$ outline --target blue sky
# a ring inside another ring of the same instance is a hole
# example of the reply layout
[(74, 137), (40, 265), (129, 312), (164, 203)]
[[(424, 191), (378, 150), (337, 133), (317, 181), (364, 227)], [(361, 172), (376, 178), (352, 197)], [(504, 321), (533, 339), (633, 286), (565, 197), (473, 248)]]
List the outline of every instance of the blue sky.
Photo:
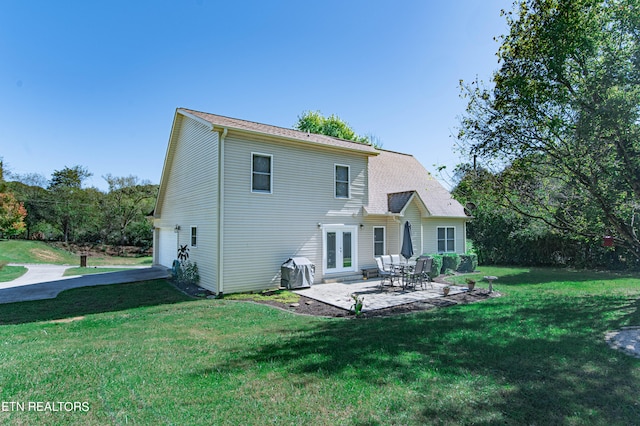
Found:
[(159, 183), (175, 108), (182, 107), (290, 128), (303, 111), (310, 110), (341, 116), (358, 134), (374, 134), (386, 149), (413, 154), (430, 172), (436, 163), (452, 169), (461, 159), (454, 149), (457, 120), (466, 104), (459, 96), (459, 79), (469, 81), (477, 77), (487, 81), (498, 66), (494, 38), (508, 30), (499, 10), (511, 8), (511, 0), (391, 0), (255, 1), (169, 0), (139, 1), (101, 0), (84, 1), (6, 0), (0, 1), (0, 155), (11, 173), (39, 173), (48, 179), (53, 171), (81, 164), (94, 174), (85, 184), (106, 190), (104, 175), (133, 176)]

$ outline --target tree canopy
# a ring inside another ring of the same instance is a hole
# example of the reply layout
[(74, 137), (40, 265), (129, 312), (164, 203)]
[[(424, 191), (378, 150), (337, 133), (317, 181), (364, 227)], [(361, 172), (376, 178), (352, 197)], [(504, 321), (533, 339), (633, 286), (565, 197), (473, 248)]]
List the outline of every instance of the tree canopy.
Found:
[(324, 117), (319, 111), (305, 111), (302, 115), (298, 116), (298, 120), (294, 126), (295, 129), (312, 133), (325, 135), (366, 144), (371, 144), (371, 137), (367, 136), (358, 136), (355, 132), (347, 123), (334, 114), (328, 117)]
[(152, 222), (147, 216), (153, 208), (157, 191), (157, 186), (133, 176), (119, 177), (108, 174), (103, 177), (108, 185), (108, 192), (103, 192), (93, 187), (83, 187), (84, 181), (92, 174), (83, 166), (75, 166), (53, 171), (50, 181), (41, 175), (33, 173), (22, 175), (7, 173), (11, 180), (5, 183), (0, 180), (0, 189), (4, 186), (9, 195), (15, 197), (15, 202), (11, 204), (13, 212), (19, 211), (28, 213), (26, 217), (22, 216), (22, 226), (14, 226), (9, 230), (5, 224), (4, 216), (8, 216), (9, 209), (2, 209), (13, 199), (0, 192), (0, 231), (6, 236), (22, 236), (35, 239), (58, 240), (75, 243), (86, 243), (136, 246), (146, 249), (152, 245)]
[(80, 189), (84, 181), (93, 175), (85, 167), (77, 165), (71, 168), (65, 167), (61, 170), (57, 170), (53, 172), (49, 187), (49, 189), (68, 188), (75, 188)]
[(611, 234), (617, 244), (640, 260), (640, 107), (640, 7), (637, 0), (528, 0), (515, 2), (513, 11), (505, 13), (511, 31), (502, 37), (498, 55), (500, 66), (493, 76), (493, 88), (486, 88), (479, 80), (463, 86), (463, 94), (468, 100), (467, 110), (461, 121), (459, 137), (486, 166), (493, 168), (495, 178), (492, 185), (503, 205), (524, 216), (534, 218), (559, 231), (592, 239)]

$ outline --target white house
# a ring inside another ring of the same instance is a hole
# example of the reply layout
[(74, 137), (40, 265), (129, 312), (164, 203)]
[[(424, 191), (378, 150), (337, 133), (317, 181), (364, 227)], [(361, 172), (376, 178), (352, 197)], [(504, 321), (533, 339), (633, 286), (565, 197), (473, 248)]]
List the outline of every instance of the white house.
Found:
[(278, 287), (280, 283), (280, 265), (289, 258), (297, 256), (307, 257), (316, 266), (315, 282), (360, 273), (362, 268), (375, 268), (375, 255), (400, 253), (404, 223), (411, 222), (413, 247), (416, 254), (443, 252), (465, 253), (466, 223), (469, 218), (462, 207), (426, 170), (413, 156), (379, 149), (355, 142), (180, 108), (176, 111), (169, 140), (154, 217), (154, 264), (171, 267), (179, 245), (189, 245), (190, 260), (197, 263), (201, 277), (200, 285), (216, 293), (234, 293)]

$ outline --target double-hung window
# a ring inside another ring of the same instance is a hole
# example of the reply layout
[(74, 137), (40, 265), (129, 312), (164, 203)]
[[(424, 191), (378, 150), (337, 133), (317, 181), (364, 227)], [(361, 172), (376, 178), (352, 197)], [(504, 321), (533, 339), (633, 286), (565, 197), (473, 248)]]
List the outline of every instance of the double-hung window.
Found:
[(381, 256), (385, 254), (385, 227), (373, 227), (374, 238), (373, 242), (374, 246), (374, 256)]
[(437, 227), (437, 248), (439, 253), (448, 252), (455, 252), (455, 227)]
[(252, 153), (252, 192), (259, 193), (272, 193), (272, 156), (267, 154)]
[(197, 247), (197, 228), (196, 226), (192, 226), (191, 229), (191, 233), (190, 237), (191, 243), (191, 247)]
[(349, 166), (341, 165), (335, 165), (335, 198), (350, 198), (350, 188), (349, 177), (350, 173)]

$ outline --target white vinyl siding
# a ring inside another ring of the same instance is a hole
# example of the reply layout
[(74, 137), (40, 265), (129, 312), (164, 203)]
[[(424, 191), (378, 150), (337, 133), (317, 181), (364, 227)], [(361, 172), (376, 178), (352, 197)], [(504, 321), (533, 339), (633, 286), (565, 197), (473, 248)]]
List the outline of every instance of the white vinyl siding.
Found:
[[(154, 226), (159, 229), (159, 246), (156, 250), (157, 256), (154, 263), (162, 261), (163, 266), (172, 267), (168, 259), (177, 259), (177, 245), (191, 245), (191, 225), (197, 222), (197, 250), (190, 250), (190, 260), (197, 263), (201, 278), (200, 285), (214, 292), (217, 290), (217, 265), (215, 261), (217, 250), (216, 242), (217, 238), (218, 162), (218, 133), (210, 130), (207, 125), (177, 113), (163, 174), (164, 193), (161, 206), (157, 206), (160, 216), (154, 220)], [(176, 225), (181, 226), (177, 234), (174, 230)]]
[[(366, 198), (367, 159), (365, 155), (325, 149), (258, 136), (249, 139), (229, 133), (225, 142), (225, 208), (223, 244), (224, 250), (224, 293), (259, 290), (280, 285), (280, 265), (292, 256), (301, 256), (309, 258), (316, 268), (316, 283), (324, 278), (322, 251), (323, 234), (321, 225), (338, 224), (359, 226), (362, 221), (362, 207)], [(267, 197), (245, 192), (251, 184), (251, 170), (247, 160), (254, 153), (267, 153), (272, 156), (273, 184), (274, 191)], [(349, 165), (351, 181), (351, 199), (336, 199), (334, 192), (334, 164)]]
[(335, 198), (350, 198), (350, 166), (341, 164), (335, 164)]

